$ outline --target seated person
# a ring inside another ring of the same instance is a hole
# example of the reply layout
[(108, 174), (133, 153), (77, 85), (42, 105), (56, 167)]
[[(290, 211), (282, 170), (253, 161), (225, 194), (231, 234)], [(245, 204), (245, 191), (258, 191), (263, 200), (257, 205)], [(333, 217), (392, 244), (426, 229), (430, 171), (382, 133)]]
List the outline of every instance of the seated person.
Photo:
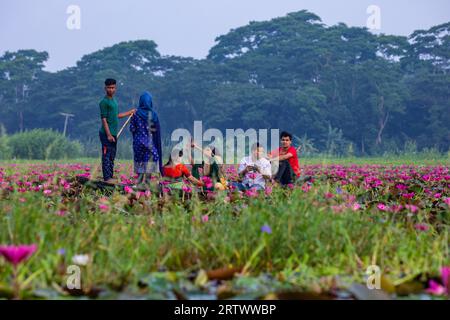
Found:
[(191, 156), (192, 169), (192, 173), (195, 178), (201, 179), (199, 169), (203, 169), (202, 175), (211, 178), (213, 185), (212, 190), (226, 190), (227, 185), (223, 171), (223, 160), (218, 150), (213, 146), (208, 146), (202, 150), (193, 140), (190, 147), (203, 151), (204, 159), (201, 164), (195, 164)]
[(287, 132), (282, 132), (280, 136), (281, 142), (281, 147), (277, 150), (272, 151), (268, 156), (268, 159), (272, 162), (278, 162), (279, 165), (278, 170), (274, 177), (275, 180), (283, 186), (294, 183), (295, 180), (300, 177), (300, 171), (299, 162), (297, 152), (300, 148), (295, 149), (292, 145), (292, 135)]
[(271, 179), (271, 165), (269, 161), (263, 157), (264, 153), (264, 149), (259, 143), (255, 143), (251, 149), (251, 156), (245, 157), (241, 160), (238, 171), (239, 175), (243, 178), (242, 182), (233, 182), (233, 186), (239, 190), (243, 191), (251, 189), (260, 190), (264, 190), (266, 181)]
[(185, 165), (180, 162), (183, 156), (183, 150), (174, 149), (171, 154), (167, 163), (163, 168), (163, 174), (165, 178), (169, 178), (171, 182), (179, 182), (176, 184), (170, 184), (169, 186), (170, 188), (181, 189), (183, 185), (182, 177), (186, 179), (195, 185), (200, 186), (204, 186), (204, 183), (193, 176), (189, 170)]

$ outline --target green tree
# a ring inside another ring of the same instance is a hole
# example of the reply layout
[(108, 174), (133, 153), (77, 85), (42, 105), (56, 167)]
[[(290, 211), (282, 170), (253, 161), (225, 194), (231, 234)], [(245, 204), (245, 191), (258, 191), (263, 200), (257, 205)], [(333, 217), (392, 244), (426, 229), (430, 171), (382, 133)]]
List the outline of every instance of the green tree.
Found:
[[(33, 109), (33, 107), (30, 103), (30, 93), (33, 89), (35, 84), (43, 72), (44, 63), (48, 58), (47, 52), (38, 52), (34, 50), (20, 50), (16, 52), (6, 52), (0, 59), (0, 101), (7, 107), (2, 109), (2, 117), (9, 119), (10, 123), (15, 122), (20, 131), (24, 131), (24, 113)], [(17, 118), (10, 116), (17, 112)]]

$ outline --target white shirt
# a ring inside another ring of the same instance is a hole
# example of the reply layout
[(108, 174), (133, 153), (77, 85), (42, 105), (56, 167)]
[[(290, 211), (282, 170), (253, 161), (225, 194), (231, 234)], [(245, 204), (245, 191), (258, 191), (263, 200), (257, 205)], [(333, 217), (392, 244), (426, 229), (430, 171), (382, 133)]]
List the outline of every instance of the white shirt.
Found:
[(263, 158), (253, 161), (252, 157), (248, 156), (243, 158), (240, 163), (238, 171), (240, 174), (244, 171), (247, 166), (257, 166), (260, 170), (260, 172), (248, 172), (244, 178), (243, 183), (251, 186), (255, 184), (262, 185), (260, 186), (265, 187), (265, 180), (262, 175), (271, 177), (271, 165), (270, 161), (265, 158)]

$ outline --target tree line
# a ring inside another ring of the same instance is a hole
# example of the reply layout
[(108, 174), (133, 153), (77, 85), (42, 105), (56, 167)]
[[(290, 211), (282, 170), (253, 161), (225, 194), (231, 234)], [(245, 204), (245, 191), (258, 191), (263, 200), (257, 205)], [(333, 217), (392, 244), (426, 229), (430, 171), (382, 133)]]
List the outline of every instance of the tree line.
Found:
[(148, 90), (153, 93), (166, 141), (174, 128), (192, 128), (194, 120), (202, 120), (204, 128), (280, 129), (292, 132), (296, 137), (296, 143), (304, 145), (309, 152), (326, 152), (338, 155), (375, 155), (410, 148), (420, 150), (433, 148), (446, 153), (450, 148), (450, 22), (424, 30), (419, 30), (406, 37), (371, 33), (367, 28), (350, 27), (342, 23), (331, 26), (324, 25), (317, 15), (307, 11), (299, 11), (268, 21), (252, 22), (217, 38), (206, 59), (160, 55), (156, 43), (150, 40), (123, 42), (82, 57), (75, 66), (53, 73), (42, 70), (49, 54), (32, 50), (7, 51), (0, 59), (0, 122), (9, 134), (40, 128), (45, 128), (63, 131), (64, 117), (59, 113), (70, 113), (75, 115), (68, 123), (68, 134), (88, 146), (98, 139), (99, 117), (98, 103), (103, 95), (103, 80), (111, 76), (118, 80), (118, 102), (122, 110), (136, 105), (141, 91)]

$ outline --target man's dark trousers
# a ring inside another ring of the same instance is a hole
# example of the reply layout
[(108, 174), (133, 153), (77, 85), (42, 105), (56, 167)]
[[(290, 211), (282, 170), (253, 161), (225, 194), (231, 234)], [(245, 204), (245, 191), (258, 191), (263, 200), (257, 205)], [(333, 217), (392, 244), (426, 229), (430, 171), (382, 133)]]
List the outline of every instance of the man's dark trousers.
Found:
[(102, 169), (104, 181), (106, 181), (112, 178), (114, 174), (114, 161), (116, 156), (117, 144), (117, 138), (118, 137), (114, 136), (114, 142), (110, 142), (107, 138), (107, 134), (100, 132), (99, 134), (102, 147)]

